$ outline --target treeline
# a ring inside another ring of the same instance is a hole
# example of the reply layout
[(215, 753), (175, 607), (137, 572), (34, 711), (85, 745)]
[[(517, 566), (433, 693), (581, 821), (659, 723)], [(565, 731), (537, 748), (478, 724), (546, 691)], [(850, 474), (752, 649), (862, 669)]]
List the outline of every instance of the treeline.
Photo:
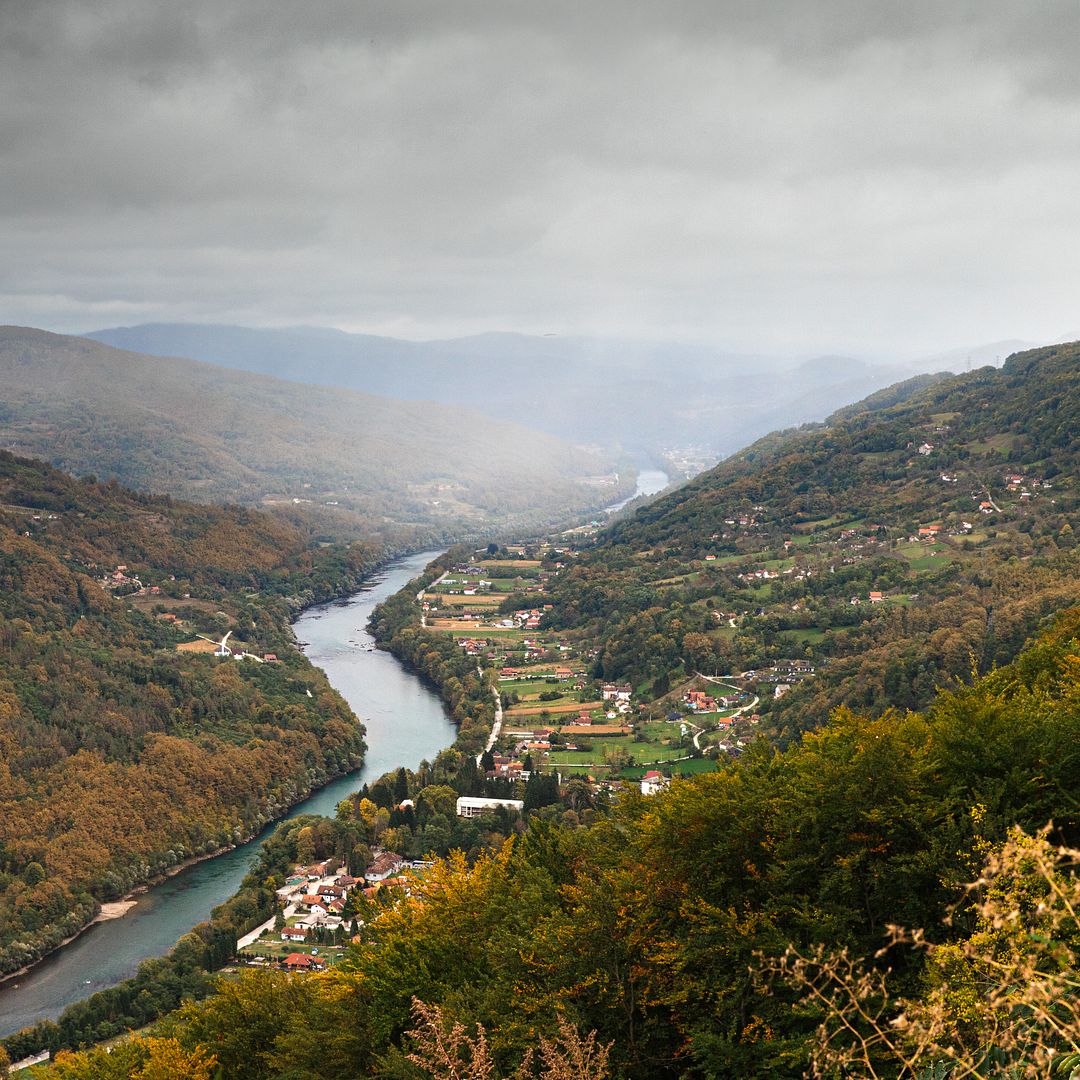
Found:
[[(213, 1051), (224, 1076), (248, 1078), (406, 1077), (412, 997), (440, 1006), (446, 1021), (484, 1025), (498, 1075), (509, 1076), (539, 1033), (554, 1033), (559, 1018), (611, 1045), (611, 1075), (630, 1078), (795, 1078), (804, 1075), (823, 1008), (768, 976), (787, 948), (843, 950), (870, 969), (890, 968), (895, 993), (944, 1003), (941, 1019), (958, 1043), (968, 1038), (966, 996), (993, 972), (946, 961), (965, 954), (890, 945), (890, 926), (923, 927), (935, 945), (956, 945), (995, 928), (982, 926), (965, 883), (977, 877), (986, 858), (1017, 824), (1032, 832), (1053, 820), (1055, 843), (1077, 844), (1080, 818), (1073, 792), (1080, 763), (1080, 612), (1072, 611), (1012, 664), (955, 693), (945, 694), (924, 714), (892, 712), (876, 719), (840, 711), (824, 729), (782, 753), (761, 742), (736, 762), (674, 784), (668, 793), (648, 798), (625, 793), (611, 813), (580, 829), (541, 819), (495, 854), (441, 861), (414, 886), (414, 894), (376, 913), (344, 966), (305, 980), (256, 973), (222, 985), (208, 1001), (186, 1005), (157, 1031), (190, 1052)], [(870, 1045), (878, 1076), (897, 1074), (887, 1042)], [(1038, 900), (1034, 882), (1019, 879), (1017, 896)], [(1066, 1045), (1051, 1023), (1043, 1025), (1045, 1037)]]

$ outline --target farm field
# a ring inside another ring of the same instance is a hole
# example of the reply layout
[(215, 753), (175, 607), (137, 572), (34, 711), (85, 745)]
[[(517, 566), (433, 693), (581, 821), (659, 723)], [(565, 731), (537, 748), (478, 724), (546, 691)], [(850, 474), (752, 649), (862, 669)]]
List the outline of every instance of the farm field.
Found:
[(532, 704), (514, 706), (505, 711), (504, 715), (509, 719), (521, 716), (536, 716), (544, 712), (555, 714), (576, 713), (600, 708), (604, 705), (602, 701), (591, 701), (583, 704), (575, 700), (560, 702), (539, 702)]

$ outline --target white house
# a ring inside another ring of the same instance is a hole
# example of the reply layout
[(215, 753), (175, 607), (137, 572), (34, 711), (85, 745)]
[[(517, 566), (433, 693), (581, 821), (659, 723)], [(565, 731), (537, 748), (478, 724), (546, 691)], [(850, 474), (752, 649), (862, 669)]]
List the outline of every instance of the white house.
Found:
[(649, 770), (642, 778), (640, 784), (641, 793), (644, 795), (654, 795), (665, 789), (669, 785), (669, 781), (662, 776), (657, 770)]

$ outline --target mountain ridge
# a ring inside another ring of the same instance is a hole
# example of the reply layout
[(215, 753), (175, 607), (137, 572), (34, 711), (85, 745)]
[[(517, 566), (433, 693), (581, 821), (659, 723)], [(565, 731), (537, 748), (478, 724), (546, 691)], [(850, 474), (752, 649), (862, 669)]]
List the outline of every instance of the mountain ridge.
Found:
[(424, 402), (401, 403), (354, 391), (312, 387), (187, 359), (163, 361), (91, 341), (27, 328), (0, 328), (0, 375), (5, 381), (5, 399), (0, 416), (0, 440), (12, 449), (53, 461), (73, 472), (102, 474), (145, 490), (168, 491), (191, 498), (305, 506), (331, 528), (348, 525), (354, 535), (411, 535), (418, 541), (520, 521), (537, 523), (597, 507), (608, 493), (584, 481), (611, 468), (611, 463), (545, 435), (468, 410)]
[(661, 456), (678, 447), (694, 446), (716, 459), (779, 427), (823, 418), (835, 409), (895, 381), (933, 368), (937, 361), (897, 360), (879, 366), (850, 357), (823, 357), (788, 360), (723, 351), (700, 345), (543, 336), (498, 332), (462, 338), (418, 342), (318, 328), (262, 329), (206, 324), (149, 324), (89, 332), (89, 338), (158, 355), (191, 356), (226, 366), (366, 390), (407, 400), (416, 397), (419, 389), (451, 405), (469, 403), (494, 415), (527, 418), (531, 425), (575, 442), (602, 443)]

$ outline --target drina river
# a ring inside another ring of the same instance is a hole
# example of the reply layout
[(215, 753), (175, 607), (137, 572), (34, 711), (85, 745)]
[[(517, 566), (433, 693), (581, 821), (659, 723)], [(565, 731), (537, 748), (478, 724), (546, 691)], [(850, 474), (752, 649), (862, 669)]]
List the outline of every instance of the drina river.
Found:
[[(431, 551), (396, 559), (372, 577), (366, 588), (348, 599), (310, 608), (293, 624), (296, 635), (311, 662), (325, 671), (330, 681), (366, 725), (368, 749), (363, 767), (334, 781), (291, 809), (286, 818), (312, 813), (333, 816), (337, 804), (367, 781), (401, 765), (412, 768), (452, 744), (456, 733), (436, 694), (388, 653), (377, 650), (365, 628), (374, 606), (401, 589), (441, 552)], [(137, 904), (122, 917), (92, 925), (72, 943), (58, 950), (24, 975), (0, 984), (0, 1038), (44, 1019), (55, 1019), (69, 1004), (130, 977), (143, 959), (164, 954), (192, 927), (208, 918), (212, 908), (236, 893), (262, 842), (279, 823), (275, 821), (249, 843), (184, 869), (139, 896)], [(656, 469), (642, 468), (634, 495), (608, 508), (613, 513), (638, 496), (656, 494), (668, 484), (668, 475)]]
[[(365, 627), (374, 607), (414, 578), (439, 552), (424, 552), (395, 560), (372, 577), (367, 588), (346, 600), (308, 608), (293, 626), (308, 658), (325, 671), (331, 683), (366, 724), (368, 748), (363, 768), (337, 779), (291, 809), (287, 817), (312, 813), (332, 816), (339, 801), (356, 791), (365, 782), (399, 766), (414, 767), (454, 742), (455, 729), (446, 716), (438, 696), (388, 653), (377, 650)], [(176, 941), (237, 891), (262, 842), (277, 822), (251, 841), (228, 852), (186, 868), (138, 897), (138, 902), (124, 917), (99, 923), (23, 975), (0, 985), (0, 1037), (44, 1019), (56, 1018), (67, 1005), (131, 976), (141, 960), (168, 952)]]

